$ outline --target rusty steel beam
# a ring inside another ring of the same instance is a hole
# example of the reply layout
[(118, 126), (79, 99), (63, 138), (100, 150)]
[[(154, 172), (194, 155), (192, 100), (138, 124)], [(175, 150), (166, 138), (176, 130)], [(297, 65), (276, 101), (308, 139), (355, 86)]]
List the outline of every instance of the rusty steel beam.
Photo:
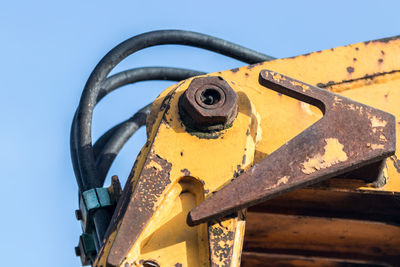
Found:
[(364, 167), (370, 164), (378, 162), (394, 154), (396, 138), (395, 133), (395, 117), (390, 114), (319, 88), (269, 70), (261, 70), (259, 79), (260, 84), (268, 88), (315, 106), (322, 110), (324, 117), (268, 156), (196, 207), (188, 214), (188, 225), (194, 225), (224, 216), (256, 204), (286, 192)]

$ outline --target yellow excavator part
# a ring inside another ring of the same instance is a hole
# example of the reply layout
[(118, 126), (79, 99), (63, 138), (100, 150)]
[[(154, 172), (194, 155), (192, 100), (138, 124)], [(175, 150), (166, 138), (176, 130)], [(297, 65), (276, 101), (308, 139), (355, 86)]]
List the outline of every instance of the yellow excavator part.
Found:
[[(121, 266), (189, 266), (256, 266), (343, 266), (340, 264), (355, 264), (396, 265), (400, 260), (400, 234), (398, 208), (400, 188), (400, 145), (397, 141), (396, 154), (388, 158), (379, 183), (368, 182), (361, 177), (354, 179), (339, 177), (277, 197), (221, 221), (189, 227), (186, 222), (188, 212), (210, 194), (220, 189), (239, 174), (270, 154), (324, 116), (318, 108), (268, 89), (259, 84), (259, 74), (261, 70), (268, 69), (333, 92), (400, 117), (400, 38), (396, 37), (339, 47), (290, 58), (285, 58), (206, 75), (219, 76), (226, 80), (239, 96), (239, 113), (232, 126), (216, 136), (201, 136), (187, 132), (179, 117), (178, 106), (179, 98), (193, 79), (185, 80), (165, 90), (155, 101), (147, 123), (148, 141), (139, 156), (130, 177), (128, 186), (136, 187), (142, 171), (148, 171), (160, 176), (168, 167), (169, 181), (158, 194), (151, 195), (153, 189), (149, 188), (149, 197), (154, 197), (153, 215), (128, 252)], [(115, 239), (124, 224), (119, 221), (102, 248), (94, 266), (105, 266)], [(400, 140), (398, 131), (396, 139)]]

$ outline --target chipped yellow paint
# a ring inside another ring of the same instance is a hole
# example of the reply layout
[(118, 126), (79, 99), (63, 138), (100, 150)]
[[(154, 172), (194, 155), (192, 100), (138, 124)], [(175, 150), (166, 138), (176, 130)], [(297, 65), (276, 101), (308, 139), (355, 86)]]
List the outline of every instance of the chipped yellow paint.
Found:
[(288, 176), (284, 176), (279, 179), (278, 180), (278, 184), (277, 182), (278, 186), (282, 184), (286, 184), (288, 181), (289, 176), (288, 178)]
[(150, 167), (157, 169), (159, 171), (163, 170), (162, 169), (162, 168), (157, 162), (153, 161), (150, 163)]
[[(240, 112), (231, 129), (226, 130), (223, 134), (224, 139), (199, 139), (186, 133), (184, 128), (180, 125), (176, 107), (176, 99), (187, 86), (187, 82), (179, 83), (180, 88), (171, 100), (173, 104), (166, 118), (173, 122), (162, 125), (160, 113), (161, 100), (177, 86), (168, 89), (161, 94), (152, 106), (152, 111), (148, 119), (148, 135), (154, 151), (174, 166), (170, 174), (173, 180), (152, 220), (128, 255), (126, 264), (140, 264), (140, 260), (153, 258), (161, 261), (161, 266), (172, 266), (167, 258), (173, 256), (184, 266), (197, 266), (190, 263), (195, 262), (202, 264), (209, 255), (201, 249), (209, 246), (205, 227), (187, 229), (183, 217), (177, 220), (178, 224), (167, 224), (178, 214), (185, 213), (201, 199), (229, 182), (236, 165), (245, 162), (242, 166), (246, 168), (267, 156), (321, 118), (322, 114), (319, 109), (261, 86), (258, 79), (260, 70), (269, 69), (313, 85), (324, 86), (331, 91), (390, 113), (397, 117), (397, 125), (400, 125), (400, 39), (394, 39), (386, 42), (375, 42), (361, 43), (317, 52), (292, 58), (286, 58), (239, 68), (239, 70), (218, 72), (210, 75), (218, 75), (229, 81), (232, 87), (239, 92), (240, 106), (246, 106), (245, 112)], [(358, 192), (365, 190), (378, 190), (382, 193), (391, 193), (400, 192), (400, 171), (395, 168), (400, 162), (400, 142), (396, 143), (396, 156), (391, 157), (384, 172), (387, 182), (382, 188), (375, 188), (359, 180), (331, 179), (330, 190), (344, 188)], [(307, 174), (345, 160), (347, 156), (337, 139), (326, 139), (325, 152), (305, 160), (303, 169)], [(231, 228), (235, 233), (233, 260), (231, 267), (239, 265), (240, 254), (244, 229), (244, 221), (236, 220), (235, 226)], [(182, 169), (189, 169), (191, 179), (205, 182), (200, 186), (193, 182), (193, 187), (187, 196), (180, 197), (178, 193), (184, 190), (180, 181), (183, 176)], [(174, 245), (165, 246), (166, 240), (160, 240), (157, 235), (159, 228), (168, 231), (178, 231), (178, 236), (194, 241), (185, 245), (168, 235)], [(376, 118), (371, 118), (371, 125), (376, 132), (385, 123)], [(108, 253), (116, 232), (113, 232), (103, 249), (104, 255)], [(141, 169), (147, 151), (145, 147), (135, 169)], [(247, 129), (250, 124), (250, 134), (245, 137), (242, 129)], [(106, 265), (103, 256), (95, 266)], [(382, 144), (370, 144), (371, 149), (378, 149)], [(282, 75), (275, 75), (274, 79), (281, 81)], [(282, 177), (282, 183), (288, 182), (289, 177)], [(382, 142), (386, 141), (386, 136), (380, 135)], [(397, 131), (397, 140), (400, 140), (400, 131)], [(360, 108), (358, 113), (363, 114), (364, 109)], [(200, 253), (192, 252), (200, 248)], [(197, 235), (197, 243), (193, 240)]]
[(284, 78), (281, 74), (277, 73), (273, 73), (273, 79), (278, 82), (283, 81), (285, 80), (285, 76)]
[(343, 150), (343, 145), (335, 138), (329, 138), (325, 140), (326, 144), (324, 148), (324, 154), (319, 153), (311, 158), (309, 158), (303, 163), (303, 167), (302, 172), (306, 174), (310, 174), (318, 170), (327, 168), (338, 163), (342, 162), (347, 160), (347, 154)]
[[(186, 220), (187, 213), (200, 202), (204, 195), (201, 184), (193, 179), (187, 178), (175, 184), (171, 187), (169, 192), (163, 197), (163, 201), (155, 211), (152, 219), (139, 238), (139, 242), (134, 245), (125, 262), (134, 265), (142, 266), (139, 263), (144, 260), (154, 260), (162, 266), (173, 266), (178, 262), (185, 266), (208, 266), (207, 261), (208, 256), (206, 226), (190, 227), (186, 224), (178, 223)], [(167, 254), (168, 257), (162, 256)], [(183, 255), (187, 256), (184, 259)]]
[[(114, 229), (105, 240), (105, 241), (98, 254), (98, 256), (95, 260), (93, 266), (97, 267), (106, 266), (106, 262), (111, 248), (114, 240), (117, 235), (118, 230), (121, 223), (121, 221), (119, 221)], [(149, 138), (148, 139), (148, 143), (152, 142), (156, 135), (163, 116), (163, 112), (159, 112), (154, 114), (152, 123), (148, 125), (148, 130), (147, 128)], [(137, 171), (142, 169), (146, 160), (146, 156), (149, 154), (151, 147), (150, 145), (146, 146), (146, 144), (141, 150), (140, 155), (137, 159), (137, 163), (134, 167)], [(159, 97), (165, 97), (169, 95), (175, 91), (178, 85), (174, 85), (161, 93)], [(125, 187), (130, 186), (135, 187), (137, 179), (140, 172), (136, 171), (135, 176), (131, 179), (133, 180), (131, 184), (126, 184)], [(161, 106), (161, 100), (157, 100), (153, 103), (156, 105)], [(116, 214), (120, 215), (118, 210)]]
[(370, 119), (371, 125), (373, 128), (380, 127), (385, 127), (387, 123), (386, 121), (383, 121), (378, 118), (375, 116), (371, 116)]
[[(380, 76), (373, 79), (369, 79), (365, 80), (365, 84), (363, 86), (362, 81), (357, 81), (346, 84), (334, 86), (328, 88), (333, 91), (338, 90), (343, 95), (354, 100), (390, 113), (396, 116), (396, 126), (399, 127), (400, 123), (400, 107), (399, 103), (400, 95), (400, 74), (396, 72)], [(387, 160), (387, 166), (388, 178), (386, 184), (378, 191), (389, 192), (400, 192), (400, 174), (395, 165), (395, 161), (391, 160)], [(396, 144), (396, 154), (397, 158), (400, 158), (400, 146), (399, 141)], [(363, 186), (358, 189), (367, 190), (378, 190), (372, 187)], [(396, 135), (396, 140), (400, 140), (400, 132), (397, 128)], [(386, 137), (382, 135), (380, 138), (383, 142), (386, 141)], [(383, 124), (378, 122), (378, 126)], [(380, 129), (379, 127), (373, 129)]]
[[(205, 224), (194, 227), (187, 226), (186, 221), (187, 213), (205, 197), (230, 182), (236, 173), (248, 168), (253, 162), (256, 143), (260, 133), (258, 127), (260, 123), (259, 118), (252, 103), (240, 87), (228, 81), (239, 97), (238, 114), (232, 127), (223, 131), (221, 136), (217, 139), (202, 139), (187, 132), (179, 120), (178, 109), (178, 99), (192, 80), (188, 80), (172, 88), (158, 98), (153, 106), (150, 118), (156, 121), (148, 123), (153, 126), (150, 134), (151, 152), (172, 164), (170, 175), (171, 182), (167, 187), (156, 203), (153, 217), (130, 250), (122, 265), (139, 266), (143, 260), (153, 259), (162, 266), (173, 266), (178, 263), (184, 266), (209, 266), (210, 256), (214, 262), (226, 264), (227, 259), (223, 257), (218, 257), (222, 250), (216, 250), (215, 254), (209, 255), (209, 245), (221, 244), (223, 248), (231, 247), (232, 253), (240, 253), (236, 255), (231, 254), (231, 258), (239, 259), (244, 233), (244, 221), (238, 217), (226, 220), (220, 224), (211, 225), (215, 228), (232, 233), (230, 239), (222, 242), (214, 243), (212, 236), (208, 237), (208, 232)], [(170, 107), (163, 118), (155, 107), (160, 107), (162, 99), (169, 95), (171, 96)], [(136, 169), (134, 180), (139, 178), (140, 170), (143, 166), (142, 162), (148, 153), (141, 153)], [(107, 253), (106, 249), (104, 255), (97, 265), (104, 264)], [(160, 168), (155, 162), (151, 162), (149, 167)], [(107, 242), (112, 243), (113, 236)], [(237, 263), (230, 265), (236, 267)]]
[(309, 91), (310, 89), (311, 88), (307, 85), (296, 81), (291, 81), (291, 83), (292, 85), (301, 87), (303, 92)]
[(367, 147), (369, 147), (373, 150), (382, 149), (384, 149), (384, 145), (380, 144), (375, 144), (367, 143)]
[[(280, 178), (277, 183), (269, 186), (265, 187), (265, 190), (268, 190), (276, 188), (281, 185), (284, 184), (286, 184), (288, 181), (289, 176), (288, 178), (288, 176), (284, 176)], [(267, 179), (266, 182), (268, 183)]]
[[(213, 266), (222, 266), (226, 265), (226, 258), (231, 259), (234, 251), (235, 238), (234, 238), (237, 226), (240, 221), (226, 220), (219, 223), (216, 223), (209, 227), (210, 237), (209, 235), (210, 240), (215, 240), (210, 242), (210, 251), (215, 251), (211, 257), (213, 261)], [(238, 244), (238, 247), (241, 247), (241, 244)], [(240, 239), (243, 240), (243, 237)]]
[[(261, 118), (262, 137), (256, 148), (255, 162), (258, 162), (322, 117), (321, 111), (311, 105), (311, 114), (303, 109), (300, 102), (284, 95), (280, 95), (273, 91), (260, 87), (258, 83), (259, 72), (263, 69), (272, 70), (316, 86), (327, 85), (326, 89), (362, 103), (390, 113), (396, 116), (396, 125), (400, 126), (400, 39), (394, 39), (386, 42), (375, 41), (377, 42), (360, 43), (299, 56), (291, 58), (280, 59), (251, 66), (239, 68), (236, 72), (226, 71), (217, 73), (227, 79), (234, 80), (238, 85), (246, 90), (247, 94), (257, 108)], [(396, 145), (396, 155), (387, 161), (388, 167), (388, 179), (386, 184), (380, 188), (370, 187), (361, 182), (359, 187), (354, 190), (378, 190), (382, 192), (400, 192), (400, 171), (394, 166), (400, 166), (400, 141)], [(347, 180), (341, 180), (339, 188), (343, 188)], [(396, 131), (397, 140), (400, 140), (400, 131)], [(348, 66), (354, 69), (351, 74), (347, 70)], [(360, 115), (364, 113), (364, 108), (359, 108)], [(355, 188), (349, 180), (349, 188)], [(379, 59), (384, 59), (380, 64)], [(330, 186), (334, 189), (334, 184)]]

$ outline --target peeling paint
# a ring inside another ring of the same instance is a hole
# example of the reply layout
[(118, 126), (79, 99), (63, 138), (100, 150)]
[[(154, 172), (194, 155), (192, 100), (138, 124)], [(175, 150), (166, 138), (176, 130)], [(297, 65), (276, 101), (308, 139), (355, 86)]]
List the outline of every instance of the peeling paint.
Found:
[(375, 116), (370, 116), (370, 119), (371, 125), (373, 128), (380, 127), (385, 127), (387, 123), (386, 121), (381, 120)]
[(287, 184), (289, 180), (289, 176), (284, 176), (280, 178), (279, 178), (277, 182), (277, 183), (274, 184), (266, 187), (265, 190), (268, 190), (273, 189), (277, 187), (278, 187), (283, 184)]
[(211, 266), (227, 266), (225, 267), (231, 266), (231, 262), (232, 256), (235, 233), (232, 230), (233, 219), (221, 220), (223, 221), (216, 222), (208, 227), (209, 231), (210, 248)]
[(278, 186), (282, 184), (286, 184), (288, 181), (289, 176), (288, 178), (288, 176), (285, 176), (281, 177), (278, 181)]
[[(291, 81), (290, 83), (294, 86), (298, 86), (301, 87), (303, 92), (309, 91), (310, 90), (310, 86), (306, 85), (306, 84), (295, 81)], [(285, 78), (281, 79), (284, 80), (284, 79)]]
[(327, 168), (340, 162), (344, 162), (348, 159), (347, 155), (343, 150), (343, 145), (335, 138), (327, 138), (325, 140), (326, 144), (324, 148), (324, 154), (319, 153), (313, 157), (308, 159), (303, 163), (303, 167), (302, 172), (306, 174), (310, 174), (318, 170)]
[(281, 75), (278, 73), (272, 73), (273, 77), (274, 80), (278, 82), (283, 81), (286, 79)]
[(367, 143), (367, 147), (369, 147), (374, 150), (379, 149), (384, 149), (384, 145), (382, 144), (375, 144)]

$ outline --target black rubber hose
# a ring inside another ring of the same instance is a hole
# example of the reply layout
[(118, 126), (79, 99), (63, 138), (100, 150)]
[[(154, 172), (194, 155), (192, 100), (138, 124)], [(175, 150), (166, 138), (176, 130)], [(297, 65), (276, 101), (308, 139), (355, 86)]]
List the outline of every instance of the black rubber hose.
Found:
[(129, 119), (120, 125), (110, 137), (108, 141), (98, 156), (96, 160), (96, 165), (97, 175), (98, 179), (102, 181), (103, 185), (107, 174), (114, 160), (119, 152), (125, 144), (130, 138), (138, 129), (146, 124), (146, 119), (150, 111), (151, 103), (140, 110), (133, 116)]
[(93, 146), (93, 150), (96, 161), (104, 147), (107, 143), (109, 140), (121, 126), (122, 125), (132, 118), (132, 117), (116, 125), (110, 129), (105, 133), (97, 140)]
[[(105, 96), (114, 90), (128, 84), (130, 84), (141, 81), (158, 80), (180, 81), (191, 77), (204, 74), (204, 72), (186, 69), (167, 67), (146, 67), (142, 68), (137, 68), (124, 71), (111, 76), (105, 80), (101, 88), (95, 104), (96, 104)], [(93, 149), (96, 160), (103, 148), (107, 143), (109, 138), (121, 127), (125, 129), (126, 133), (120, 133), (117, 135), (129, 136), (128, 139), (134, 133), (133, 128), (127, 125), (134, 123), (137, 118), (135, 115), (133, 117), (109, 130), (102, 136), (99, 139), (95, 144)], [(77, 149), (77, 138), (76, 111), (71, 129), (70, 141), (71, 157), (74, 171), (79, 188), (83, 191), (83, 180), (80, 173), (80, 166), (77, 157), (78, 150)], [(122, 148), (118, 146), (114, 147), (110, 143), (107, 150), (109, 152), (118, 152)], [(100, 188), (104, 182), (104, 178), (98, 182)], [(104, 173), (105, 169), (106, 168), (102, 168)], [(112, 143), (119, 143), (115, 141)], [(127, 141), (126, 139), (122, 145)], [(109, 165), (113, 162), (111, 161)]]
[(95, 160), (92, 145), (91, 132), (93, 108), (100, 93), (103, 82), (114, 67), (126, 57), (139, 50), (149, 47), (159, 45), (172, 44), (187, 45), (207, 49), (245, 62), (251, 64), (274, 59), (271, 57), (232, 43), (207, 35), (192, 32), (176, 30), (164, 30), (145, 33), (131, 38), (118, 45), (114, 48), (106, 55), (102, 59), (97, 65), (91, 74), (84, 88), (77, 113), (77, 125), (76, 129), (77, 145), (76, 150), (78, 157), (81, 181), (82, 181), (82, 190), (86, 190), (92, 188), (101, 186), (96, 174)]

